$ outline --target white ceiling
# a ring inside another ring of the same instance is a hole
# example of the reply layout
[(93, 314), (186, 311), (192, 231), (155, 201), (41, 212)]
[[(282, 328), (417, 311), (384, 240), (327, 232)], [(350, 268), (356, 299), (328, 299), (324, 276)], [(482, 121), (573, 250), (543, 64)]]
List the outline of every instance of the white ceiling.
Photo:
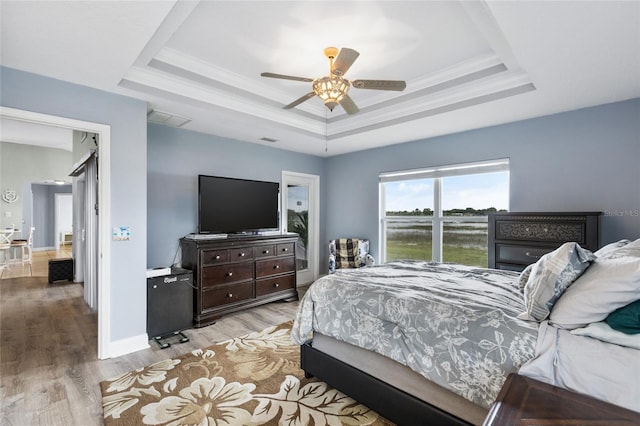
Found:
[[(1, 64), (10, 67), (145, 100), (151, 110), (166, 112), (190, 119), (185, 129), (321, 156), (333, 155), (446, 134), (633, 98), (640, 97), (640, 2), (636, 1), (466, 1), (357, 1), (353, 2), (279, 1), (105, 1), (1, 1)], [(314, 78), (328, 74), (328, 63), (322, 52), (326, 46), (351, 47), (361, 54), (346, 75), (350, 79), (406, 80), (408, 86), (404, 92), (377, 91), (352, 88), (349, 94), (362, 111), (348, 117), (339, 106), (332, 113), (315, 97), (289, 111), (281, 108), (311, 90), (310, 83), (259, 77), (262, 71)], [(275, 143), (260, 141), (264, 137), (276, 139)]]

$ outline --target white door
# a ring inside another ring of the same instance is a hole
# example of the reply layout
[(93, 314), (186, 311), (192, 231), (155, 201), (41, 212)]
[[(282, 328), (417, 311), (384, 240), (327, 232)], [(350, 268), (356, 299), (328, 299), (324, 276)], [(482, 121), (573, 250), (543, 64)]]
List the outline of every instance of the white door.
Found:
[(319, 240), (319, 176), (292, 172), (283, 171), (282, 178), (282, 189), (283, 211), (282, 216), (283, 230), (287, 232), (294, 232), (300, 235), (296, 249), (297, 265), (297, 285), (309, 284), (318, 278)]

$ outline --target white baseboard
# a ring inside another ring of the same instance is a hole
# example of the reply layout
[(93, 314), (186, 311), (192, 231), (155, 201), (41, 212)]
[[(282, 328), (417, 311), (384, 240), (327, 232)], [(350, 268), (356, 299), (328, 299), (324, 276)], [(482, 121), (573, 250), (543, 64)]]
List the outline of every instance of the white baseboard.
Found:
[(121, 356), (141, 350), (149, 348), (148, 337), (146, 333), (140, 335), (134, 336), (128, 338), (115, 341), (109, 343), (109, 348), (108, 353), (110, 358), (113, 358)]
[(52, 247), (43, 247), (33, 248), (33, 251), (36, 252), (48, 251), (55, 250), (55, 247), (51, 246)]

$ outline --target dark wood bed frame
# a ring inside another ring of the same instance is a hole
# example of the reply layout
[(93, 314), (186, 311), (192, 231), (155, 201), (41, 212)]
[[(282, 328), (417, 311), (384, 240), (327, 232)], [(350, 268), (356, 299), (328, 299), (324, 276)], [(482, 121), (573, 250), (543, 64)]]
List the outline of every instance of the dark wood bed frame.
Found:
[(463, 425), (468, 426), (467, 422), (386, 383), (354, 367), (313, 348), (312, 342), (308, 342), (301, 346), (301, 367), (304, 371), (307, 378), (316, 377), (368, 407), (389, 420), (399, 425), (411, 425), (422, 426), (426, 424), (433, 426)]

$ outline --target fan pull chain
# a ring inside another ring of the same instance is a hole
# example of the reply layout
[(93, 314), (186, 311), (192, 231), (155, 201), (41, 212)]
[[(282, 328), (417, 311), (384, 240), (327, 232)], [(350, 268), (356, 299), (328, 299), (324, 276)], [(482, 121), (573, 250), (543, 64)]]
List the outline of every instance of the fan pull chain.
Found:
[(325, 153), (329, 152), (328, 151), (328, 114), (325, 108)]

